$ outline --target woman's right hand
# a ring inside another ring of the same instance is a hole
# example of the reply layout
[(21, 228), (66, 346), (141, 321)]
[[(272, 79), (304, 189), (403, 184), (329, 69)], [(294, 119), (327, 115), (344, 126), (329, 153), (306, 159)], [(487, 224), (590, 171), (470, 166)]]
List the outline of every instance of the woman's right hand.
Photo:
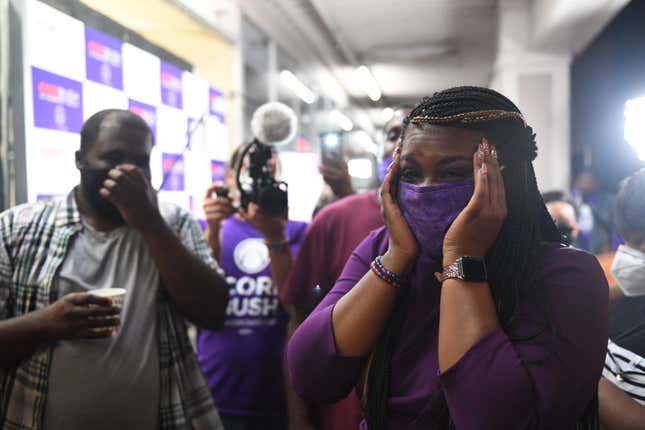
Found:
[(398, 186), (400, 163), (400, 146), (396, 147), (392, 163), (389, 167), (380, 190), (381, 210), (382, 216), (388, 232), (389, 240), (388, 251), (382, 256), (382, 262), (385, 267), (395, 273), (400, 274), (408, 272), (414, 264), (419, 254), (419, 246), (416, 239), (403, 215), (397, 199)]

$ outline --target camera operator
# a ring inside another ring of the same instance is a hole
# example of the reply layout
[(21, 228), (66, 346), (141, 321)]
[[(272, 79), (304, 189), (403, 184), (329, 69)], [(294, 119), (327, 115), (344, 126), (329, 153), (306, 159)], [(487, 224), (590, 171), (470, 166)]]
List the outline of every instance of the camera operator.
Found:
[[(286, 329), (289, 317), (279, 301), (278, 294), (290, 270), (293, 255), (297, 253), (306, 228), (305, 223), (286, 220), (286, 215), (270, 216), (258, 204), (250, 202), (247, 209), (233, 209), (240, 201), (234, 170), (239, 165), (245, 146), (241, 146), (231, 157), (227, 174), (227, 184), (215, 183), (208, 189), (204, 204), (207, 222), (206, 238), (227, 276), (231, 296), (224, 329), (218, 332), (203, 330), (198, 331), (198, 354), (201, 367), (222, 417), (225, 429), (255, 429), (284, 430), (288, 427), (306, 429), (294, 418), (288, 419), (283, 360), (283, 352), (286, 341)], [(277, 155), (271, 146), (272, 153), (266, 164), (268, 174), (275, 178), (277, 169)], [(246, 159), (242, 163), (242, 170), (251, 169)], [(226, 192), (227, 185), (231, 195)]]

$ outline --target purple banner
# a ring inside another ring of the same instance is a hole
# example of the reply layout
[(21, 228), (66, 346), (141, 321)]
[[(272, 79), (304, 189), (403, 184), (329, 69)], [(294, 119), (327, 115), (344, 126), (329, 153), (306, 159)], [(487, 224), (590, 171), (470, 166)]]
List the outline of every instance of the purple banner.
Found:
[(184, 159), (181, 154), (174, 154), (162, 153), (162, 165), (164, 182), (161, 189), (165, 191), (183, 191), (185, 188), (185, 168)]
[(227, 168), (226, 162), (217, 160), (211, 160), (211, 179), (213, 183), (218, 182), (225, 182), (226, 178), (226, 174)]
[(86, 75), (88, 80), (103, 84), (123, 91), (122, 45), (121, 41), (89, 27), (85, 25), (86, 70)]
[(144, 119), (151, 129), (154, 137), (156, 137), (156, 122), (157, 120), (156, 107), (148, 104), (142, 103), (132, 99), (129, 99), (129, 110), (134, 113), (138, 115)]
[(224, 94), (220, 91), (210, 86), (209, 91), (209, 109), (210, 115), (215, 116), (219, 119), (222, 123), (225, 122), (225, 112), (226, 106)]
[(82, 83), (32, 67), (32, 80), (34, 124), (37, 127), (80, 133), (83, 122), (82, 95)]
[(161, 61), (161, 74), (160, 78), (161, 84), (161, 97), (162, 103), (168, 106), (176, 108), (181, 110), (183, 108), (182, 87), (182, 73), (181, 69), (167, 63)]

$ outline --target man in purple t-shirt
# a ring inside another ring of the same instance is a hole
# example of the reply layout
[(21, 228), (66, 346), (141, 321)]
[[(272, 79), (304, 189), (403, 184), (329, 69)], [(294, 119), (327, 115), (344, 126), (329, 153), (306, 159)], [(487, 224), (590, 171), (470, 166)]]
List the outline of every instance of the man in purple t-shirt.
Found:
[[(206, 237), (215, 257), (220, 261), (230, 287), (230, 300), (224, 329), (217, 332), (198, 330), (198, 359), (221, 415), (225, 428), (246, 430), (265, 429), (286, 430), (288, 423), (283, 367), (283, 353), (289, 316), (279, 302), (278, 293), (290, 269), (292, 256), (297, 253), (306, 228), (306, 224), (264, 214), (258, 206), (251, 203), (246, 211), (240, 209), (233, 216), (232, 201), (222, 193), (224, 184), (220, 183), (209, 187), (204, 204), (207, 222)], [(275, 174), (276, 154), (268, 163), (269, 169)], [(234, 189), (233, 175), (230, 169), (226, 179), (230, 187)], [(239, 150), (233, 154), (229, 167), (237, 165)]]

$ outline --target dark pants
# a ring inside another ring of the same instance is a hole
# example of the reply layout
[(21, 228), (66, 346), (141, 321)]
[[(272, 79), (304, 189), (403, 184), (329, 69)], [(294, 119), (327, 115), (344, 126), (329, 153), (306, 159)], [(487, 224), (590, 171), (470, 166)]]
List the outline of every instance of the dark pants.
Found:
[(220, 414), (225, 430), (287, 430), (287, 421), (286, 417), (248, 417), (228, 415), (220, 413)]

